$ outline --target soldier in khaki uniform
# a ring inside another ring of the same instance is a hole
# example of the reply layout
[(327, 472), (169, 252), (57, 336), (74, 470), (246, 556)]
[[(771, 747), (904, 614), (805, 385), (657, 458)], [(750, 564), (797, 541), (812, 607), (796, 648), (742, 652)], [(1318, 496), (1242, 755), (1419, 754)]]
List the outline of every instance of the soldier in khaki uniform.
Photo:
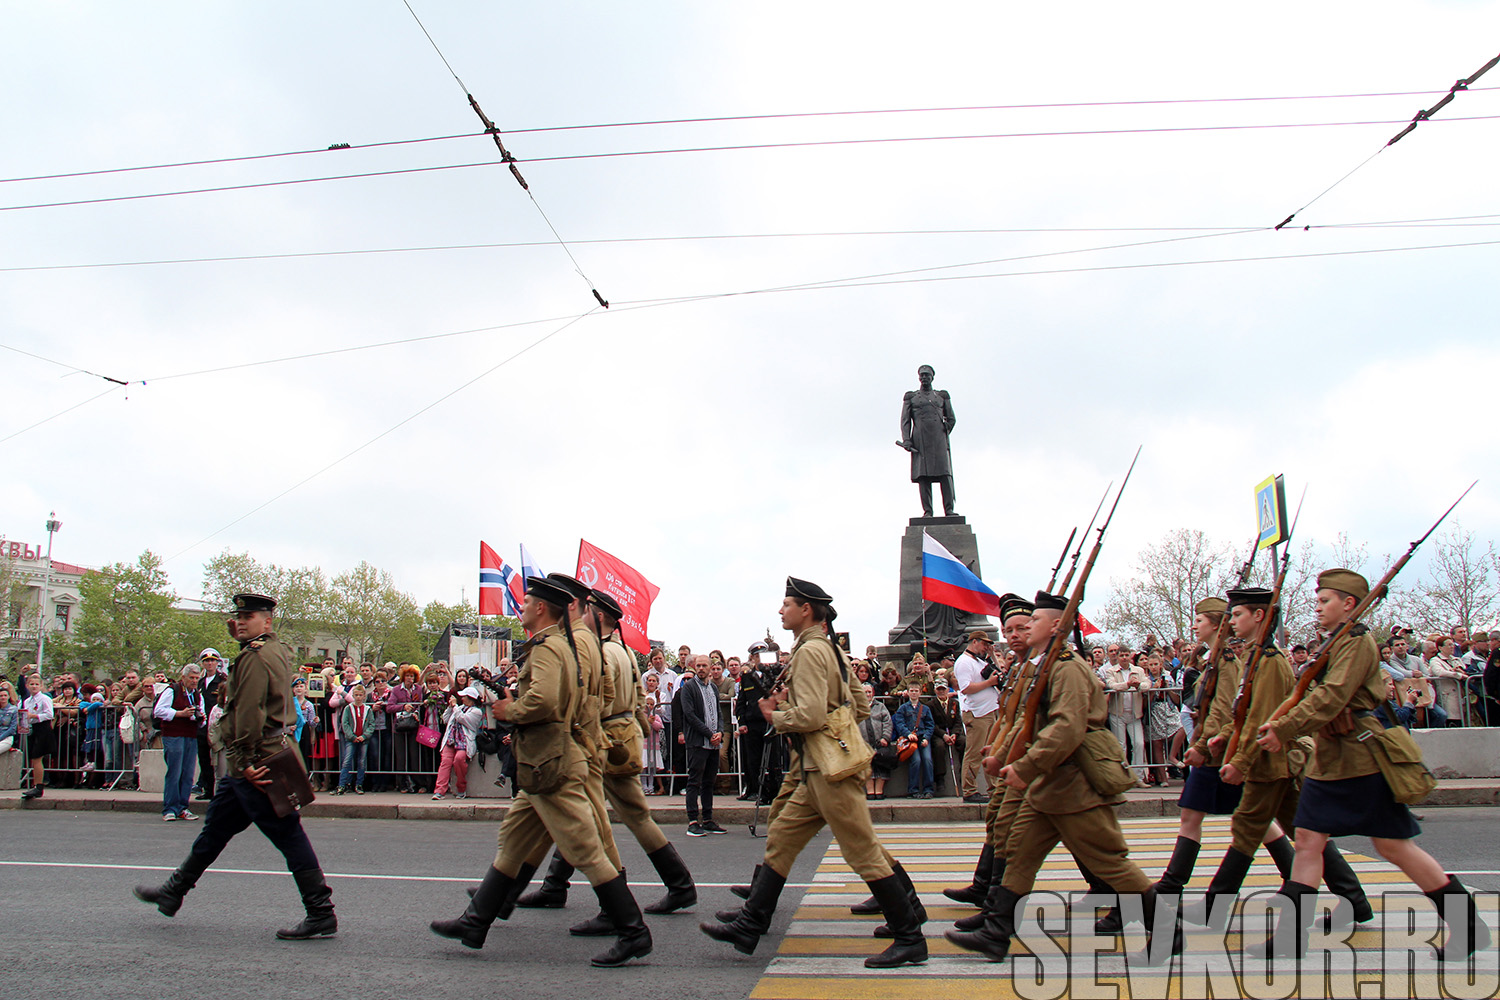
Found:
[(271, 784), (267, 768), (256, 763), (292, 744), (284, 736), (295, 715), (291, 689), (293, 671), (291, 650), (272, 632), (275, 599), (261, 595), (240, 593), (233, 598), (236, 617), (227, 624), (242, 648), (229, 670), (217, 735), (227, 754), (229, 773), (221, 780), (207, 810), (204, 825), (187, 858), (160, 887), (137, 886), (135, 895), (169, 917), (177, 912), (185, 895), (233, 838), (253, 822), (285, 857), (302, 897), (307, 915), (297, 927), (276, 932), (278, 938), (289, 940), (330, 937), (337, 931), (337, 920), (321, 866), (296, 813), (278, 818), (264, 790)]
[[(601, 844), (610, 863), (623, 871), (606, 808), (603, 785), (604, 770), (602, 721), (604, 706), (615, 699), (613, 674), (605, 669), (600, 641), (584, 620), (584, 609), (591, 590), (574, 577), (554, 572), (546, 578), (569, 594), (568, 623), (573, 642), (580, 656), (584, 680), (582, 726), (588, 765), (587, 793), (593, 810)], [(559, 908), (565, 906), (570, 878), (575, 869), (560, 852), (556, 852), (540, 887), (519, 897), (518, 906), (525, 908)], [(572, 933), (593, 936), (608, 932), (600, 929), (596, 918), (570, 927)], [(530, 863), (539, 867), (546, 854), (546, 847)]]
[[(911, 900), (915, 893), (887, 860), (888, 855), (874, 833), (864, 789), (870, 751), (857, 732), (854, 707), (850, 694), (850, 669), (826, 630), (836, 616), (830, 595), (815, 584), (789, 577), (781, 611), (782, 625), (797, 636), (783, 683), (759, 706), (777, 733), (794, 733), (795, 755), (789, 771), (799, 774), (794, 787), (769, 824), (764, 860), (740, 914), (730, 923), (703, 923), (700, 929), (713, 938), (731, 943), (743, 953), (752, 954), (762, 936), (767, 932), (787, 876), (798, 855), (825, 824), (832, 828), (844, 859), (869, 885), (872, 893), (881, 904), (894, 943), (883, 952), (865, 960), (868, 968), (888, 968), (927, 961), (927, 945)], [(840, 767), (831, 775), (822, 770), (832, 762)], [(846, 775), (844, 765), (855, 765)]]
[(566, 623), (572, 594), (551, 580), (535, 576), (529, 579), (520, 619), (531, 637), (522, 648), (524, 659), (517, 677), (517, 697), (499, 699), (491, 706), (496, 718), (513, 723), (516, 730), (517, 783), (521, 790), (500, 825), (496, 858), (460, 919), (431, 922), (435, 934), (457, 939), (470, 948), (481, 948), (495, 918), (509, 918), (517, 897), (536, 870), (532, 858), (540, 857), (554, 841), (587, 877), (619, 936), (613, 947), (591, 960), (595, 966), (618, 966), (652, 951), (652, 938), (623, 874), (606, 856), (587, 788), (591, 748), (585, 735), (584, 694), (586, 686), (582, 653)]
[[(1421, 830), (1407, 806), (1396, 801), (1367, 741), (1383, 727), (1373, 710), (1385, 700), (1386, 682), (1377, 645), (1364, 626), (1358, 624), (1342, 633), (1330, 648), (1326, 669), (1304, 698), (1279, 717), (1258, 727), (1258, 743), (1274, 753), (1299, 736), (1316, 733), (1314, 756), (1303, 783), (1295, 820), (1296, 852), (1292, 875), (1279, 890), (1285, 901), (1275, 934), (1255, 951), (1278, 957), (1303, 956), (1315, 908), (1312, 903), (1323, 875), (1323, 851), (1332, 836), (1365, 835), (1384, 859), (1399, 867), (1435, 905), (1450, 930), (1446, 943), (1437, 949), (1438, 958), (1460, 960), (1490, 946), (1490, 931), (1479, 918), (1473, 895), (1414, 841)], [(1317, 579), (1316, 610), (1319, 624), (1330, 632), (1346, 622), (1371, 589), (1362, 575), (1339, 567), (1322, 572)]]
[[(638, 776), (642, 769), (643, 735), (651, 730), (642, 705), (641, 679), (633, 654), (625, 647), (617, 628), (623, 613), (618, 603), (607, 593), (592, 589), (582, 618), (601, 644), (611, 699), (602, 709), (602, 795), (645, 852), (668, 889), (664, 898), (643, 908), (647, 914), (667, 914), (696, 904), (696, 886), (686, 865), (653, 818)], [(570, 933), (582, 936), (600, 936), (616, 932), (606, 912), (570, 928)], [(547, 879), (561, 883), (563, 895), (574, 868), (556, 853)]]
[[(1251, 737), (1291, 692), (1295, 683), (1290, 663), (1278, 647), (1268, 641), (1257, 664), (1243, 729), (1234, 757), (1221, 767), (1220, 781), (1245, 789), (1231, 820), (1232, 844), (1213, 879), (1204, 902), (1203, 919), (1222, 928), (1232, 912), (1232, 902), (1244, 880), (1259, 845), (1266, 838), (1284, 878), (1290, 875), (1290, 856), (1283, 860), (1271, 845), (1285, 843), (1284, 829), (1292, 829), (1298, 802), (1297, 776), (1291, 772), (1286, 751), (1266, 751)], [(1247, 658), (1268, 617), (1276, 613), (1271, 607), (1272, 592), (1264, 588), (1246, 587), (1228, 591), (1230, 622), (1234, 635), (1245, 644), (1241, 655)], [(1355, 922), (1367, 922), (1374, 914), (1356, 874), (1331, 841), (1324, 848), (1324, 877), (1330, 889), (1351, 904)], [(1213, 754), (1222, 757), (1234, 727), (1232, 710), (1228, 719), (1207, 742)], [(1226, 897), (1232, 900), (1214, 917), (1215, 900)]]
[[(1107, 707), (1103, 689), (1090, 666), (1065, 646), (1046, 679), (1045, 701), (1038, 711), (1045, 713), (1027, 752), (998, 772), (1002, 782), (1026, 792), (1010, 828), (1004, 850), (1008, 858), (1000, 886), (991, 890), (996, 906), (986, 909), (984, 926), (972, 933), (947, 931), (949, 942), (1002, 961), (1008, 954), (1020, 899), (1033, 890), (1036, 876), (1049, 852), (1061, 841), (1080, 862), (1118, 893), (1140, 893), (1148, 933), (1154, 925), (1156, 894), (1149, 879), (1128, 857), (1128, 848), (1113, 808), (1124, 796), (1103, 797), (1091, 786), (1074, 760), (1087, 732), (1107, 728)], [(1028, 636), (1032, 648), (1046, 647), (1056, 633), (1068, 601), (1058, 596), (1038, 591)], [(1174, 919), (1173, 951), (1181, 950)]]

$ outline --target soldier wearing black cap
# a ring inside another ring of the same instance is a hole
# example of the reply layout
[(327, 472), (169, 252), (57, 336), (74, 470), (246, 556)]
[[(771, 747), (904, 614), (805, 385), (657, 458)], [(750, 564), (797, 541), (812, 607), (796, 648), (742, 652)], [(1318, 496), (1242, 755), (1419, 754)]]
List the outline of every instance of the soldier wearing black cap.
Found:
[[(1396, 800), (1372, 748), (1384, 728), (1374, 711), (1385, 700), (1386, 682), (1377, 645), (1365, 626), (1357, 624), (1341, 633), (1328, 652), (1327, 665), (1303, 698), (1279, 717), (1260, 725), (1257, 740), (1264, 750), (1278, 752), (1298, 736), (1316, 734), (1314, 755), (1302, 785), (1295, 820), (1296, 850), (1292, 873), (1278, 891), (1284, 902), (1275, 935), (1254, 950), (1279, 955), (1303, 955), (1314, 912), (1314, 898), (1323, 875), (1324, 850), (1331, 837), (1366, 835), (1383, 858), (1399, 867), (1434, 904), (1448, 927), (1448, 939), (1436, 950), (1439, 960), (1463, 961), (1470, 953), (1490, 947), (1490, 931), (1478, 916), (1474, 897), (1414, 840), (1421, 830), (1408, 807)], [(1369, 582), (1355, 571), (1339, 568), (1322, 571), (1317, 580), (1316, 611), (1319, 626), (1330, 632), (1344, 624), (1370, 592)]]
[[(643, 764), (643, 736), (651, 731), (642, 704), (641, 676), (634, 655), (626, 648), (617, 628), (624, 611), (610, 594), (591, 589), (583, 619), (601, 643), (606, 670), (611, 678), (612, 699), (603, 709), (604, 766), (602, 776), (602, 793), (621, 822), (629, 829), (663, 880), (668, 894), (643, 909), (647, 913), (664, 915), (696, 904), (696, 885), (683, 860), (654, 820), (639, 778)], [(569, 929), (572, 934), (583, 936), (614, 934), (615, 928), (607, 913), (601, 914)], [(556, 853), (548, 875), (566, 886), (575, 869)]]
[(614, 967), (650, 953), (653, 942), (623, 873), (606, 857), (587, 788), (591, 748), (582, 732), (585, 680), (582, 656), (567, 625), (572, 594), (554, 581), (534, 576), (528, 582), (520, 620), (532, 637), (522, 646), (516, 698), (501, 698), (491, 706), (496, 718), (515, 725), (518, 795), (500, 825), (496, 858), (460, 919), (431, 922), (435, 934), (457, 939), (470, 948), (481, 948), (495, 918), (509, 918), (518, 896), (536, 870), (535, 863), (555, 841), (561, 855), (571, 860), (588, 878), (618, 937), (613, 947), (591, 960), (595, 966)]
[[(1276, 609), (1271, 608), (1272, 590), (1248, 586), (1228, 591), (1228, 612), (1233, 635), (1245, 643), (1241, 656), (1245, 658), (1269, 617), (1273, 619), (1265, 647), (1259, 659), (1241, 737), (1234, 755), (1220, 769), (1220, 780), (1231, 787), (1243, 787), (1243, 793), (1231, 818), (1232, 843), (1211, 883), (1205, 898), (1202, 919), (1220, 927), (1229, 919), (1233, 899), (1243, 883), (1258, 847), (1264, 842), (1284, 877), (1289, 877), (1293, 851), (1283, 831), (1293, 828), (1297, 808), (1299, 771), (1294, 772), (1287, 750), (1267, 751), (1251, 737), (1291, 692), (1295, 683), (1290, 662), (1269, 637), (1274, 634)], [(1349, 902), (1355, 922), (1367, 922), (1374, 914), (1356, 874), (1331, 841), (1324, 848), (1324, 876), (1331, 890)], [(1176, 850), (1158, 891), (1180, 893), (1194, 870), (1191, 859), (1184, 862)], [(1221, 757), (1232, 731), (1232, 720), (1207, 741), (1211, 753)], [(1215, 901), (1227, 897), (1231, 902), (1214, 915)]]
[(268, 768), (257, 763), (293, 744), (284, 735), (296, 719), (291, 687), (293, 671), (291, 650), (272, 632), (275, 599), (261, 595), (240, 593), (233, 598), (236, 617), (228, 621), (229, 631), (242, 648), (229, 670), (218, 731), (228, 757), (228, 769), (207, 809), (204, 826), (185, 860), (160, 887), (138, 886), (134, 894), (170, 918), (179, 910), (184, 897), (237, 833), (254, 823), (283, 855), (300, 891), (307, 915), (296, 927), (277, 931), (277, 937), (286, 940), (332, 937), (337, 931), (337, 921), (323, 870), (295, 811), (279, 818), (264, 790), (271, 785)]
[[(615, 698), (613, 674), (605, 669), (599, 639), (584, 621), (583, 612), (592, 590), (575, 577), (556, 572), (547, 574), (546, 579), (569, 595), (567, 630), (581, 660), (584, 682), (581, 724), (588, 752), (588, 775), (587, 790), (606, 857), (617, 869), (622, 867), (605, 803), (604, 788), (604, 753), (603, 718), (605, 704)], [(522, 908), (559, 908), (565, 906), (571, 877), (575, 868), (556, 850), (541, 885), (517, 899)], [(608, 932), (597, 917), (571, 927), (570, 932), (585, 936), (595, 936)], [(540, 856), (531, 860), (539, 867), (547, 853), (544, 847)]]
[[(992, 888), (993, 907), (987, 907), (983, 926), (973, 933), (948, 932), (950, 942), (1000, 961), (1008, 955), (1020, 899), (1030, 892), (1045, 858), (1060, 841), (1093, 873), (1119, 893), (1140, 893), (1148, 935), (1155, 922), (1156, 895), (1148, 878), (1128, 857), (1128, 849), (1114, 809), (1124, 796), (1103, 797), (1094, 789), (1075, 760), (1087, 732), (1107, 729), (1107, 708), (1103, 690), (1090, 666), (1065, 645), (1045, 680), (1047, 686), (1034, 737), (1025, 753), (999, 771), (1002, 782), (1027, 792), (1010, 827), (1005, 850), (1007, 862), (999, 887)], [(1027, 637), (1032, 648), (1045, 648), (1055, 637), (1068, 601), (1058, 596), (1038, 591)], [(1174, 921), (1172, 952), (1180, 949), (1181, 940)]]
[(871, 752), (857, 731), (856, 715), (849, 691), (851, 670), (827, 632), (835, 616), (831, 596), (815, 584), (789, 577), (781, 612), (782, 624), (797, 637), (783, 683), (761, 705), (762, 713), (778, 733), (793, 733), (796, 750), (790, 771), (797, 771), (800, 779), (769, 825), (764, 861), (757, 872), (744, 907), (730, 923), (702, 923), (703, 932), (750, 955), (768, 930), (787, 876), (802, 849), (826, 825), (832, 827), (844, 859), (868, 884), (886, 916), (886, 929), (895, 939), (884, 952), (866, 959), (867, 968), (888, 968), (927, 961), (927, 946), (913, 902), (916, 894), (910, 880), (892, 866), (874, 831), (864, 790)]

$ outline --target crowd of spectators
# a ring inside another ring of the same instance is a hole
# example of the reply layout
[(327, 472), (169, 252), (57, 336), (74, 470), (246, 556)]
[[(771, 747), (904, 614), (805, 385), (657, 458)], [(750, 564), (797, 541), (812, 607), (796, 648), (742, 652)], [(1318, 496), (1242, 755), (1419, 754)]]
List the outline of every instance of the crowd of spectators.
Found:
[[(491, 669), (451, 669), (448, 663), (378, 665), (330, 658), (304, 667), (293, 688), (297, 720), (287, 735), (300, 746), (316, 789), (336, 795), (372, 792), (467, 796), (471, 760), (502, 793), (515, 794), (511, 730), (488, 711), (499, 689), (515, 684), (516, 668), (507, 658)], [(140, 750), (162, 749), (166, 760), (163, 820), (195, 819), (188, 798), (208, 799), (225, 764), (214, 735), (226, 665), (217, 650), (205, 649), (195, 662), (169, 674), (128, 669), (115, 678), (83, 680), (67, 670), (44, 679), (25, 669), (15, 683), (0, 678), (0, 753), (26, 752), (34, 793), (46, 786), (136, 788)], [(648, 726), (641, 781), (648, 795), (684, 795), (697, 832), (712, 833), (715, 794), (770, 803), (787, 763), (788, 749), (766, 724), (759, 707), (789, 661), (788, 653), (758, 642), (745, 657), (679, 647), (674, 661), (659, 647), (645, 658), (641, 679)], [(878, 659), (873, 646), (848, 662), (872, 703), (872, 714), (859, 728), (875, 753), (866, 795), (883, 800), (891, 778), (903, 777), (907, 796), (976, 795), (978, 760), (1013, 653), (978, 632), (952, 653), (914, 654), (904, 664)], [(1183, 640), (1160, 641), (1148, 634), (1137, 646), (1115, 640), (1084, 645), (1108, 699), (1109, 723), (1137, 774), (1148, 785), (1183, 777), (1203, 649)], [(1500, 641), (1459, 628), (1425, 637), (1397, 627), (1379, 641), (1392, 699), (1384, 711), (1392, 723), (1416, 728), (1500, 724)], [(1305, 646), (1293, 645), (1288, 657), (1299, 672), (1311, 659)]]

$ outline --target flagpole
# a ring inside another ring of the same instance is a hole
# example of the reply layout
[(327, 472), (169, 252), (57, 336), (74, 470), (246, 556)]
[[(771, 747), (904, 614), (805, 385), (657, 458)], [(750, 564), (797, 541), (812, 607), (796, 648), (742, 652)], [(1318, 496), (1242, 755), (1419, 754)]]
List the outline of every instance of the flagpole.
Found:
[[(924, 595), (921, 601), (922, 607), (922, 648), (924, 661), (928, 655), (928, 638), (926, 621), (927, 617), (926, 613), (927, 603)], [(923, 533), (924, 538), (927, 537), (927, 532), (924, 526)], [(923, 569), (920, 562), (919, 570)], [(925, 560), (925, 546), (923, 557)]]

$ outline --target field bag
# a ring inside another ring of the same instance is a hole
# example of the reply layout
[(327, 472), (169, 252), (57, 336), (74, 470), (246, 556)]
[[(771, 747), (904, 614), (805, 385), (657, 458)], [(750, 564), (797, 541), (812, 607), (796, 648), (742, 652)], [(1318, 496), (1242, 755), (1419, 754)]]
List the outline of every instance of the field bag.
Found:
[(569, 724), (564, 722), (517, 725), (514, 738), (515, 754), (517, 765), (516, 784), (522, 791), (534, 794), (549, 794), (561, 788), (566, 778), (565, 757), (569, 745), (572, 741)]
[(1408, 805), (1420, 803), (1436, 788), (1436, 780), (1423, 761), (1420, 749), (1409, 731), (1399, 725), (1388, 729), (1367, 730), (1358, 737), (1358, 741), (1367, 743), (1396, 802)]
[(1083, 774), (1089, 785), (1102, 797), (1111, 798), (1137, 786), (1136, 775), (1125, 765), (1124, 748), (1109, 729), (1087, 731), (1081, 744), (1071, 757), (1073, 761)]

